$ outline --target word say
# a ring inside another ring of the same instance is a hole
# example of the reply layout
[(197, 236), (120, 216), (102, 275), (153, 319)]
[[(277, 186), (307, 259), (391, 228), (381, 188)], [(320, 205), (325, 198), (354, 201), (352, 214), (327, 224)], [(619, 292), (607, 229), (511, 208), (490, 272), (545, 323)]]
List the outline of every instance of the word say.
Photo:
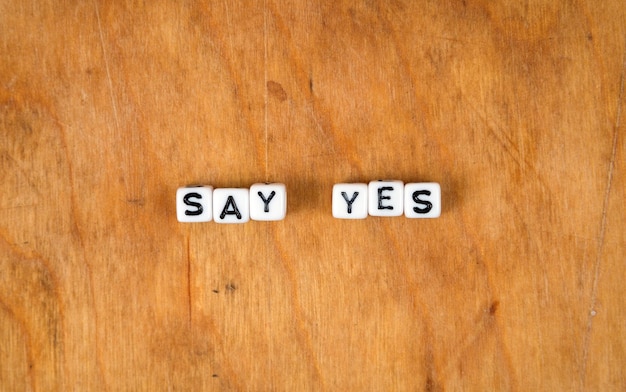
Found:
[(248, 188), (214, 188), (210, 186), (204, 186), (182, 187), (177, 190), (176, 197), (177, 218), (179, 222), (207, 222), (213, 220), (218, 223), (244, 223), (250, 220), (265, 221), (275, 221), (284, 219), (286, 214), (287, 200), (285, 185), (280, 183), (257, 183)]
[(401, 181), (380, 181), (372, 181), (368, 184), (362, 183), (340, 183), (334, 185), (332, 195), (332, 211), (333, 217), (341, 219), (365, 219), (368, 215), (390, 217), (403, 215), (408, 218), (438, 218), (441, 213), (441, 194), (440, 185), (434, 182), (424, 183), (409, 183), (405, 184)]

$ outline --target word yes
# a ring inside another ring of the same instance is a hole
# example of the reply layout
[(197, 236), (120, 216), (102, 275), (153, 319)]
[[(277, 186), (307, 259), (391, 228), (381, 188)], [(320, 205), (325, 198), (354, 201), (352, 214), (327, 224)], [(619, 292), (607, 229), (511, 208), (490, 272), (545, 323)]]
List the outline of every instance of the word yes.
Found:
[(436, 218), (440, 216), (441, 210), (441, 191), (438, 183), (409, 183), (405, 184), (401, 181), (372, 181), (368, 184), (362, 183), (340, 183), (334, 185), (332, 199), (332, 213), (335, 218), (344, 219), (363, 219), (368, 216), (399, 216), (403, 214), (408, 218)]

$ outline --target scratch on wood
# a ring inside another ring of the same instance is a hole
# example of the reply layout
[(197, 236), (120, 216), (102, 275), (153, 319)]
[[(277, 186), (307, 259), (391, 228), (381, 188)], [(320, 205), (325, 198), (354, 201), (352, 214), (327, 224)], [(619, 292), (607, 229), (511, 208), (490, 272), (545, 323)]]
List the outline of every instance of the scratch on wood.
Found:
[(626, 71), (626, 44), (625, 42), (622, 69), (620, 76), (620, 83), (617, 101), (616, 116), (613, 133), (611, 157), (608, 167), (607, 176), (607, 183), (603, 203), (600, 228), (598, 235), (596, 258), (594, 266), (594, 272), (590, 304), (587, 319), (587, 326), (583, 340), (582, 367), (580, 374), (580, 389), (585, 390), (585, 382), (588, 356), (593, 320), (596, 314), (595, 308), (596, 304), (601, 262), (607, 221), (607, 212), (612, 183), (617, 148), (618, 136), (618, 131), (621, 124), (621, 108), (623, 99), (624, 85), (624, 75)]
[(26, 205), (18, 205), (14, 206), (0, 207), (0, 210), (8, 210), (22, 208), (28, 208), (38, 205), (36, 204), (30, 204)]
[(481, 111), (472, 104), (471, 100), (465, 99), (464, 100), (465, 105), (474, 112), (485, 126), (488, 132), (493, 136), (503, 149), (522, 170), (526, 168), (532, 172), (548, 195), (548, 187), (534, 164), (525, 157), (516, 144), (506, 132), (502, 132), (503, 127), (496, 124), (492, 124), (484, 111)]
[(191, 269), (190, 246), (190, 241), (188, 236), (187, 238), (187, 274), (187, 287), (188, 309), (188, 316), (189, 326), (192, 322), (192, 311), (191, 288)]
[(99, 10), (96, 0), (93, 1), (95, 10), (98, 26), (99, 35), (103, 56), (109, 89), (110, 96), (113, 112), (116, 129), (119, 132), (119, 123), (117, 109), (114, 97), (113, 89), (113, 85), (109, 67), (108, 58), (105, 46), (101, 21)]
[(226, 20), (228, 27), (228, 33), (230, 50), (230, 54), (232, 58), (236, 58), (234, 56), (234, 47), (232, 33), (233, 29), (232, 28), (232, 24), (227, 0), (225, 0), (224, 3), (225, 10), (226, 16)]
[(267, 84), (268, 80), (267, 66), (268, 54), (267, 27), (267, 22), (266, 1), (264, 0), (263, 5), (263, 30), (264, 48), (264, 90), (265, 88), (264, 97), (264, 125), (265, 147), (265, 181), (269, 182), (268, 159), (268, 150), (269, 152), (268, 143), (268, 93), (269, 93)]

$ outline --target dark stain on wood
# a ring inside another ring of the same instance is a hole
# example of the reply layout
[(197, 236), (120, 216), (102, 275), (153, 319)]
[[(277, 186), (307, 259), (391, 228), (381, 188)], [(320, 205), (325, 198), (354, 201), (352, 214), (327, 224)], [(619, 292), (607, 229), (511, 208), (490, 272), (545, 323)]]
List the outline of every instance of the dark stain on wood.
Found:
[(282, 102), (286, 100), (287, 98), (287, 94), (283, 88), (281, 84), (274, 81), (268, 81), (266, 86), (268, 91), (270, 95), (276, 98), (280, 101)]

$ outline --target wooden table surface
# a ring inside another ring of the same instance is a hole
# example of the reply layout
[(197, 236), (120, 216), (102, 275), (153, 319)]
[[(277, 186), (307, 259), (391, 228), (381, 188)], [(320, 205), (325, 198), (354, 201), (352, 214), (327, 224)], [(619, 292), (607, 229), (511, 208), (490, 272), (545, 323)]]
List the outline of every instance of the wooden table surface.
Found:
[[(419, 390), (620, 391), (626, 390), (626, 129), (624, 89), (626, 68), (626, 5), (622, 0), (600, 1), (328, 1), (0, 1), (0, 391), (138, 390), (363, 391)], [(263, 180), (287, 184), (288, 208), (286, 220), (233, 225), (177, 223), (175, 211), (175, 189), (190, 183), (242, 188)], [(380, 178), (441, 183), (443, 212), (439, 219), (369, 218), (352, 222), (331, 217), (331, 189), (338, 182), (366, 182)]]

